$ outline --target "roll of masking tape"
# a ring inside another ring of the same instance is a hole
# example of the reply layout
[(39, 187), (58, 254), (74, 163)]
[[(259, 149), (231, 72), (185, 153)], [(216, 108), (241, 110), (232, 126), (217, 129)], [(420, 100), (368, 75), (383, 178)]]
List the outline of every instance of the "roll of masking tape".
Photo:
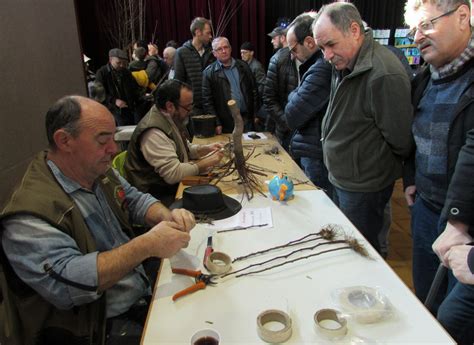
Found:
[(352, 316), (360, 323), (368, 324), (377, 322), (382, 319), (387, 311), (386, 306), (381, 297), (374, 288), (363, 286), (355, 286), (357, 287), (347, 288), (342, 291), (339, 296), (339, 301), (342, 308)]
[(231, 263), (232, 261), (230, 257), (226, 254), (222, 252), (219, 252), (215, 251), (217, 252), (212, 252), (208, 257), (206, 262), (206, 266), (209, 271), (213, 274), (223, 274), (228, 272), (231, 268)]
[[(257, 320), (257, 331), (260, 338), (264, 341), (271, 343), (283, 343), (291, 337), (292, 333), (292, 322), (288, 314), (284, 312), (279, 310), (272, 309), (264, 311), (258, 315)], [(272, 330), (265, 327), (265, 323), (266, 324), (270, 322), (277, 322), (282, 324), (284, 328), (277, 330)]]
[(314, 314), (314, 322), (316, 331), (318, 332), (330, 340), (335, 339), (339, 339), (343, 337), (347, 334), (347, 321), (337, 310), (331, 309), (321, 309)]

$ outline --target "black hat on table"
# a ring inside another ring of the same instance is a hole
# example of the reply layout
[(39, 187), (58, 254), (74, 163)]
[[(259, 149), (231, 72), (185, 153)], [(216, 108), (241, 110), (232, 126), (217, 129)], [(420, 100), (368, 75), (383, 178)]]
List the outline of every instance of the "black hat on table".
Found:
[(216, 185), (205, 184), (207, 185), (198, 185), (187, 188), (183, 191), (183, 197), (173, 203), (170, 207), (170, 209), (183, 208), (198, 216), (205, 216), (214, 220), (224, 219), (232, 216), (238, 213), (242, 207), (240, 202), (226, 195), (222, 194), (222, 192)]

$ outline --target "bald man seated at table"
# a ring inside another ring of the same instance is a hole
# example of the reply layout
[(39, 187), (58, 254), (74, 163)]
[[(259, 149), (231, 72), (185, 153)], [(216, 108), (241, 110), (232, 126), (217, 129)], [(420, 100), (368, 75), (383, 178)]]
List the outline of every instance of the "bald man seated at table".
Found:
[[(0, 285), (3, 298), (4, 336), (0, 340), (2, 344), (138, 344), (146, 316), (152, 287), (142, 264), (144, 260), (154, 257), (170, 258), (190, 241), (189, 231), (195, 226), (194, 215), (183, 209), (170, 210), (150, 195), (140, 192), (111, 169), (112, 159), (117, 151), (114, 135), (116, 129), (114, 117), (106, 107), (90, 99), (78, 96), (67, 96), (56, 102), (46, 114), (46, 129), (49, 146), (48, 150), (38, 153), (29, 165), (21, 183), (0, 215), (1, 251)], [(136, 237), (131, 224), (147, 225), (152, 229)]]

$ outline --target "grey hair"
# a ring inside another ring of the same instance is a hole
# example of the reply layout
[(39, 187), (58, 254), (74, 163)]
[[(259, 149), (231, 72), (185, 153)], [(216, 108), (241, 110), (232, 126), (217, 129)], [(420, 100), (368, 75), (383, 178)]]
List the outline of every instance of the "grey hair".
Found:
[(416, 11), (424, 4), (430, 4), (436, 6), (437, 9), (445, 11), (453, 9), (461, 5), (467, 5), (470, 10), (471, 6), (470, 0), (408, 0), (405, 5), (405, 11), (410, 11), (408, 10)]
[(341, 2), (337, 2), (322, 6), (316, 19), (313, 23), (313, 27), (321, 16), (325, 15), (329, 18), (332, 24), (339, 30), (344, 33), (349, 33), (351, 25), (354, 21), (360, 28), (361, 32), (364, 32), (364, 28), (361, 16), (357, 8), (351, 3)]
[(214, 38), (212, 42), (212, 48), (214, 51), (219, 41), (223, 40), (226, 41), (229, 46), (230, 46), (230, 42), (229, 41), (226, 37), (220, 36), (215, 38)]
[(405, 11), (404, 15), (405, 23), (412, 27), (417, 23), (413, 23), (414, 19), (416, 18), (416, 14), (422, 5), (426, 4), (430, 4), (434, 6), (441, 11), (448, 11), (457, 7), (461, 5), (467, 5), (471, 10), (470, 0), (408, 0), (405, 4)]
[(57, 146), (54, 140), (54, 134), (58, 129), (63, 129), (74, 137), (78, 137), (80, 130), (80, 124), (79, 122), (82, 108), (81, 107), (78, 96), (65, 96), (54, 103), (47, 112), (45, 122), (46, 131), (49, 147), (53, 150), (57, 149)]

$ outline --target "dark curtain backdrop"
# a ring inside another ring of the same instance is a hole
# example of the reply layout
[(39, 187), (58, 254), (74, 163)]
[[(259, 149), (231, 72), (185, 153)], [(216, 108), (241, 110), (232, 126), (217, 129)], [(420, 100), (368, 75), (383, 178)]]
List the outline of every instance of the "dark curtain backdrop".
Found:
[[(174, 40), (180, 45), (191, 38), (189, 27), (192, 19), (197, 16), (202, 16), (212, 19), (215, 30), (224, 8), (240, 2), (241, 6), (229, 22), (222, 35), (228, 37), (233, 49), (233, 56), (240, 58), (240, 45), (245, 41), (249, 41), (255, 46), (257, 58), (266, 65), (273, 52), (270, 39), (267, 35), (273, 28), (280, 17), (287, 17), (291, 19), (303, 12), (311, 10), (319, 10), (322, 5), (333, 1), (330, 0), (196, 0), (146, 0), (145, 39), (150, 41), (153, 37), (162, 52), (167, 41)], [(83, 50), (92, 60), (92, 67), (96, 68), (107, 62), (107, 52), (111, 47), (99, 25), (101, 18), (114, 13), (99, 13), (98, 8), (102, 8), (108, 0), (76, 0), (77, 13), (81, 36)], [(403, 26), (403, 12), (404, 0), (352, 0), (361, 13), (363, 19), (374, 29), (392, 29), (392, 38), (394, 29)]]
[(258, 34), (265, 29), (265, 0), (224, 1), (222, 0), (159, 0), (161, 1), (152, 0), (147, 2), (146, 21), (146, 39), (150, 40), (154, 37), (155, 41), (158, 45), (161, 51), (164, 49), (166, 42), (172, 39), (176, 41), (181, 45), (192, 37), (189, 29), (192, 19), (198, 16), (202, 16), (212, 20), (214, 30), (217, 30), (219, 23), (223, 20), (225, 8), (229, 8), (229, 13), (233, 8), (237, 8), (237, 3), (242, 3), (235, 14), (221, 33), (222, 36), (226, 36), (229, 40), (233, 48), (233, 57), (240, 57), (240, 45), (245, 41), (249, 41), (253, 43), (257, 51), (264, 51), (267, 42), (265, 38)]

